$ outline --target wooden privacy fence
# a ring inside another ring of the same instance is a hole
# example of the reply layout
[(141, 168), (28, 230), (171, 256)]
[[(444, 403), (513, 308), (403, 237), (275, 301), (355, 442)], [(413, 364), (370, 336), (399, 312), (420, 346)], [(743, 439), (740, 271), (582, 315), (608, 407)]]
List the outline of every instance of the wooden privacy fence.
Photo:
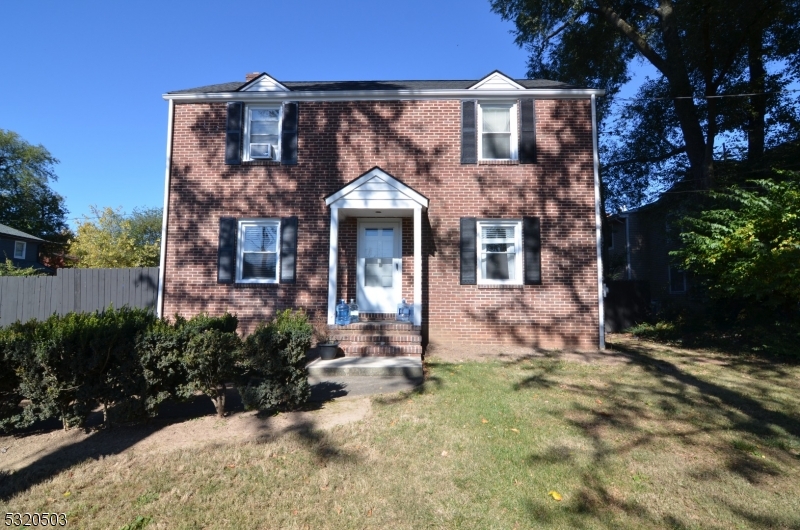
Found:
[(159, 267), (143, 268), (97, 269), (57, 269), (57, 276), (41, 277), (14, 277), (0, 276), (0, 326), (5, 326), (19, 320), (23, 322), (35, 318), (41, 320), (48, 318), (55, 313), (62, 315), (71, 311), (78, 312), (90, 312), (104, 309), (111, 305), (116, 308), (125, 306), (155, 310), (158, 290)]

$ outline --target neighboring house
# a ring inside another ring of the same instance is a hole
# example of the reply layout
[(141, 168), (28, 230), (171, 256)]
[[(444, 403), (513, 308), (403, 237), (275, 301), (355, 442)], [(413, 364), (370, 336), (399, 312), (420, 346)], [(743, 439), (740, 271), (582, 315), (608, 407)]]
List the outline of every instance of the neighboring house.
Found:
[(665, 303), (673, 305), (683, 305), (691, 283), (687, 273), (673, 263), (669, 252), (680, 248), (680, 241), (675, 223), (675, 214), (671, 212), (675, 205), (667, 205), (661, 199), (650, 204), (610, 216), (606, 233), (607, 266), (606, 275), (610, 280), (634, 280), (647, 282), (649, 295), (656, 310)]
[(0, 260), (10, 259), (16, 268), (28, 268), (32, 267), (37, 270), (51, 274), (54, 271), (40, 263), (39, 258), (39, 245), (47, 242), (35, 236), (34, 236), (13, 228), (6, 225), (0, 224)]
[[(246, 76), (246, 80), (166, 93), (169, 106), (165, 210), (159, 305), (161, 315), (234, 312), (245, 331), (284, 308), (303, 307), (313, 319), (333, 325), (337, 301), (355, 299), (365, 320), (392, 320), (402, 298), (413, 306), (413, 323), (428, 341), (458, 344), (501, 344), (588, 349), (603, 348), (600, 259), (600, 221), (594, 98), (604, 91), (578, 88), (547, 80), (514, 80), (497, 71), (473, 81), (377, 81), (281, 82), (264, 73)], [(396, 354), (422, 351), (398, 347), (358, 351)], [(378, 327), (391, 340), (392, 326)]]

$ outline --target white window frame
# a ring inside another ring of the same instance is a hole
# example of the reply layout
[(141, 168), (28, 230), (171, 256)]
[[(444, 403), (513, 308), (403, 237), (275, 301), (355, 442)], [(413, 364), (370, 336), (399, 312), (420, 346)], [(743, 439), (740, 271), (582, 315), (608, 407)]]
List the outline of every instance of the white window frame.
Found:
[[(264, 160), (269, 160), (280, 161), (280, 142), (282, 134), (283, 110), (283, 105), (246, 105), (244, 115), (243, 140), (243, 161)], [(278, 142), (273, 157), (269, 158), (261, 157), (253, 157), (250, 153), (250, 140), (251, 114), (253, 110), (279, 110), (278, 123)]]
[[(14, 244), (14, 259), (25, 259), (26, 254), (27, 250), (27, 243), (23, 241), (15, 241)], [(21, 253), (17, 253), (17, 247), (18, 245), (22, 245), (22, 249)]]
[[(479, 285), (523, 285), (523, 260), (524, 256), (522, 250), (522, 220), (488, 219), (477, 221), (476, 226), (477, 235), (476, 239), (477, 261), (477, 279)], [(515, 257), (515, 268), (514, 275), (515, 279), (511, 280), (502, 280), (488, 279), (483, 277), (482, 257), (483, 251), (482, 227), (497, 227), (499, 226), (504, 227), (515, 227), (514, 247)]]
[(687, 291), (686, 271), (680, 271), (683, 275), (683, 286), (682, 290), (673, 290), (672, 277), (673, 269), (679, 272), (679, 269), (673, 265), (668, 265), (668, 274), (669, 290), (670, 294), (685, 294)]
[[(236, 268), (236, 283), (251, 283), (266, 284), (279, 283), (280, 275), (281, 225), (280, 219), (262, 218), (252, 219), (242, 219), (238, 220), (237, 237)], [(244, 228), (251, 226), (275, 226), (277, 230), (276, 249), (276, 273), (275, 278), (257, 278), (243, 279), (244, 249)]]
[[(518, 131), (518, 105), (516, 101), (512, 102), (504, 101), (488, 101), (478, 101), (478, 114), (477, 118), (478, 122), (477, 130), (478, 134), (478, 160), (514, 160), (518, 160), (518, 148), (519, 144)], [(493, 159), (483, 157), (483, 105), (489, 106), (496, 105), (510, 106), (510, 134), (511, 132), (510, 158)]]

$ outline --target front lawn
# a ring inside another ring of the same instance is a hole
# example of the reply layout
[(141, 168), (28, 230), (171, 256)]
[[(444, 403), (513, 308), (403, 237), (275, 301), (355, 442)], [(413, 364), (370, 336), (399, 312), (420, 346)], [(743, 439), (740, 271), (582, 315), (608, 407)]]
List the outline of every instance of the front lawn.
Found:
[[(284, 434), (259, 442), (230, 442), (161, 451), (96, 449), (106, 457), (53, 466), (50, 474), (34, 461), (15, 473), (0, 476), (0, 506), (4, 512), (67, 512), (71, 528), (119, 528), (138, 519), (141, 528), (476, 528), (721, 528), (800, 528), (800, 367), (719, 354), (678, 349), (616, 337), (607, 360), (588, 363), (575, 360), (575, 356), (526, 358), (505, 362), (428, 362), (428, 380), (418, 392), (372, 398), (371, 413), (359, 421), (324, 430), (310, 420)], [(222, 430), (233, 417), (215, 424)], [(131, 427), (118, 430), (129, 436)]]

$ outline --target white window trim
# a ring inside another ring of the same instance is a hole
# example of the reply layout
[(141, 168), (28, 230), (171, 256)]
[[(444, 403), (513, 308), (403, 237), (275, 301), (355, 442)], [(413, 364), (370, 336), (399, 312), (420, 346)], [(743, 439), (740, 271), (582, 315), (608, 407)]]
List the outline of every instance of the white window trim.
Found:
[(672, 273), (674, 266), (668, 264), (668, 272), (669, 290), (670, 294), (685, 294), (687, 291), (686, 273), (683, 271), (683, 290), (673, 290), (672, 283)]
[[(242, 142), (243, 148), (242, 161), (267, 160), (280, 161), (280, 142), (282, 135), (283, 109), (283, 105), (246, 105), (244, 115), (243, 139)], [(273, 158), (255, 157), (250, 156), (250, 134), (251, 110), (267, 110), (279, 109), (278, 126), (278, 141)]]
[[(254, 218), (252, 219), (242, 219), (238, 220), (237, 235), (236, 268), (236, 283), (245, 283), (270, 284), (279, 283), (280, 276), (281, 224), (280, 219), (274, 218)], [(276, 252), (277, 256), (276, 263), (276, 275), (274, 279), (262, 278), (242, 279), (244, 256), (244, 232), (243, 228), (249, 226), (266, 226), (277, 226), (277, 231)]]
[(478, 137), (478, 160), (518, 160), (518, 148), (519, 144), (518, 133), (518, 102), (511, 103), (510, 112), (510, 123), (511, 141), (510, 151), (511, 157), (507, 159), (503, 158), (499, 159), (484, 158), (482, 154), (483, 152), (482, 146), (483, 140), (483, 116), (482, 105), (508, 105), (509, 101), (495, 101), (487, 100), (485, 101), (478, 101), (477, 129)]
[[(14, 259), (25, 259), (26, 254), (27, 250), (27, 243), (23, 241), (15, 241), (14, 248)], [(22, 245), (22, 250), (21, 255), (18, 255), (17, 251), (17, 247), (18, 243)]]
[[(477, 237), (476, 238), (477, 262), (476, 266), (477, 272), (477, 281), (479, 285), (523, 285), (523, 271), (522, 232), (522, 220), (490, 219), (477, 221), (476, 226)], [(515, 250), (515, 280), (496, 280), (483, 278), (483, 269), (481, 265), (482, 249), (483, 244), (482, 237), (482, 228), (486, 226), (510, 226), (515, 227), (515, 236), (514, 240)]]

